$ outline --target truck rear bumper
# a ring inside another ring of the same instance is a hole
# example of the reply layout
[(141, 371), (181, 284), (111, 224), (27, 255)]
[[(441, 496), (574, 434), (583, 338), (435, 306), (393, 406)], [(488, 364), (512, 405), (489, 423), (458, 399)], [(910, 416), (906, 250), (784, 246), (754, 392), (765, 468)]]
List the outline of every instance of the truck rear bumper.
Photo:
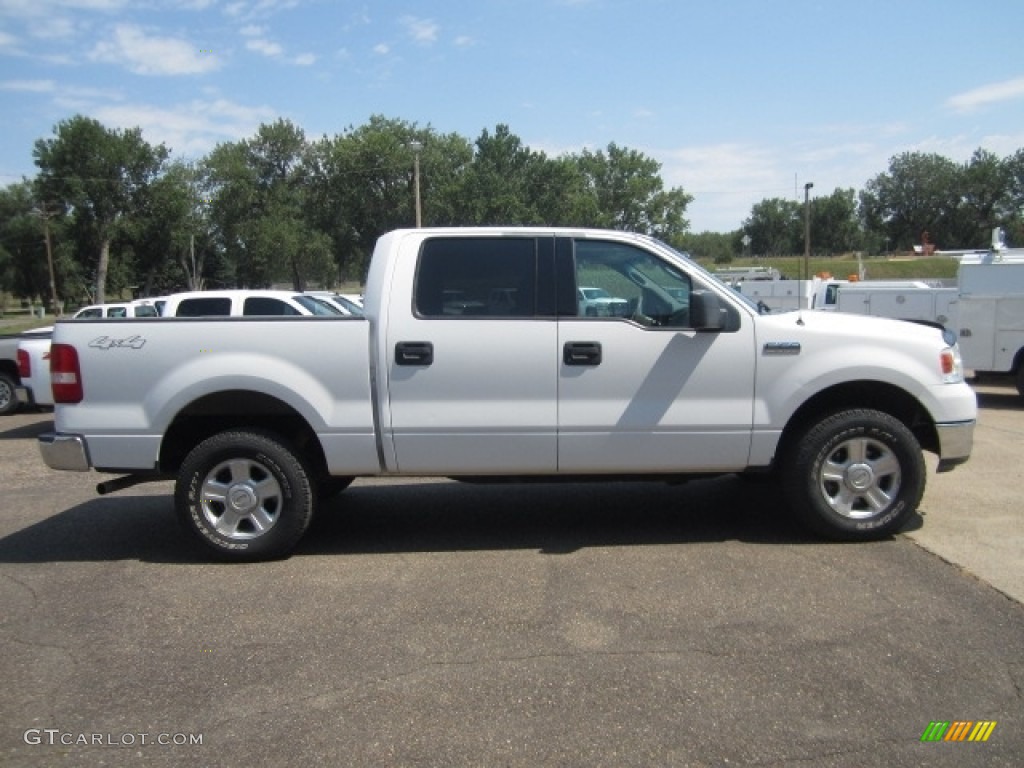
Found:
[(38, 437), (38, 443), (43, 460), (50, 468), (58, 470), (87, 471), (91, 468), (87, 447), (84, 438), (79, 435), (52, 433), (44, 433)]
[(936, 429), (939, 441), (939, 461), (936, 472), (945, 472), (967, 461), (972, 449), (975, 420), (961, 422), (936, 424)]

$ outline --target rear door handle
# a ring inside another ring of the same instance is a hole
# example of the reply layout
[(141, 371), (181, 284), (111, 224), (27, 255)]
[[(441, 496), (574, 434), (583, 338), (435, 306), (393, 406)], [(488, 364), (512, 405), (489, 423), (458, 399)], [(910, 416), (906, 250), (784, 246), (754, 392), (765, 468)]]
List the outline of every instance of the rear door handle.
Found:
[(564, 345), (563, 352), (563, 361), (565, 365), (574, 366), (596, 366), (601, 364), (602, 360), (602, 348), (600, 342), (568, 342)]
[(433, 362), (433, 347), (432, 342), (408, 341), (406, 342), (398, 342), (395, 347), (395, 364), (401, 366), (430, 366)]

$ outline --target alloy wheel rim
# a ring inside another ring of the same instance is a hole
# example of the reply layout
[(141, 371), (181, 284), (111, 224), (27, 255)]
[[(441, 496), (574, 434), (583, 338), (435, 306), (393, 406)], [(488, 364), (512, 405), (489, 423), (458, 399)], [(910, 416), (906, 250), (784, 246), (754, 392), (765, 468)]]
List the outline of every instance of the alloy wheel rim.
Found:
[(278, 522), (283, 503), (283, 495), (280, 483), (264, 464), (251, 459), (235, 458), (222, 462), (209, 471), (203, 481), (201, 507), (204, 519), (219, 534), (230, 540), (247, 541), (263, 536)]
[(871, 518), (883, 513), (893, 504), (899, 493), (902, 476), (900, 462), (890, 446), (878, 440), (865, 437), (859, 437), (843, 441), (832, 449), (821, 466), (818, 479), (819, 488), (825, 501), (834, 512), (847, 519), (860, 520)]

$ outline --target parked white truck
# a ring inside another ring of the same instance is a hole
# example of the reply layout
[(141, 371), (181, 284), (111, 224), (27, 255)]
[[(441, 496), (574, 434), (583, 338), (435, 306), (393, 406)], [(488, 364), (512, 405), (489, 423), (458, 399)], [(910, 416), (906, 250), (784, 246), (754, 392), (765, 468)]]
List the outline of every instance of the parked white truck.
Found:
[(992, 248), (980, 251), (954, 252), (960, 261), (956, 287), (935, 287), (919, 281), (900, 283), (825, 281), (818, 290), (816, 308), (826, 310), (940, 324), (954, 331), (958, 336), (965, 368), (977, 374), (1011, 375), (1019, 393), (1024, 397), (1024, 249), (1009, 249), (1003, 243), (1000, 229), (993, 233)]
[(48, 346), (51, 331), (51, 327), (43, 327), (18, 334), (4, 335), (0, 336), (0, 416), (14, 413), (22, 403), (33, 404), (33, 398), (21, 371), (21, 366), (25, 356), (21, 351), (21, 346), (27, 342)]
[[(725, 473), (777, 470), (790, 505), (811, 528), (828, 537), (856, 540), (891, 535), (904, 525), (922, 496), (927, 474), (921, 448), (937, 454), (939, 472), (969, 459), (977, 401), (963, 379), (956, 342), (933, 327), (807, 311), (767, 316), (685, 257), (652, 238), (620, 232), (558, 229), (404, 229), (384, 235), (375, 249), (365, 291), (366, 316), (62, 321), (56, 327), (51, 354), (56, 431), (38, 438), (44, 460), (53, 469), (128, 473), (98, 486), (105, 493), (148, 479), (174, 477), (176, 513), (198, 538), (228, 559), (264, 559), (288, 555), (307, 528), (317, 503), (362, 475), (429, 475), (481, 480), (641, 478), (681, 479)], [(597, 286), (628, 303), (626, 316), (588, 316), (578, 310), (577, 287)], [(458, 295), (461, 312), (450, 313), (448, 297)]]

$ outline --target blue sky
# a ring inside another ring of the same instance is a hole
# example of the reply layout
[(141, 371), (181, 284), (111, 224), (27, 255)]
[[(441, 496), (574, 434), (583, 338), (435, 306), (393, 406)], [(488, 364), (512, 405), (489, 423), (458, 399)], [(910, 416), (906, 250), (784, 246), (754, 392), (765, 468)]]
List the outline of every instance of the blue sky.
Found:
[(474, 139), (503, 122), (530, 147), (554, 155), (616, 144), (641, 151), (660, 162), (665, 183), (682, 187), (696, 198), (688, 210), (693, 232), (736, 230), (756, 202), (769, 197), (803, 198), (803, 183), (814, 182), (813, 194), (828, 195), (839, 186), (859, 189), (902, 151), (934, 152), (961, 162), (980, 146), (1004, 157), (1024, 147), (1024, 66), (1019, 49), (1024, 23), (1023, 0), (439, 0), (432, 2), (381, 0), (0, 0), (0, 185), (35, 174), (31, 147), (60, 121), (81, 112), (115, 128), (140, 126), (149, 142), (164, 142), (177, 157), (197, 158), (221, 142), (250, 137), (260, 123), (289, 118), (313, 138), (361, 125), (374, 113)]

